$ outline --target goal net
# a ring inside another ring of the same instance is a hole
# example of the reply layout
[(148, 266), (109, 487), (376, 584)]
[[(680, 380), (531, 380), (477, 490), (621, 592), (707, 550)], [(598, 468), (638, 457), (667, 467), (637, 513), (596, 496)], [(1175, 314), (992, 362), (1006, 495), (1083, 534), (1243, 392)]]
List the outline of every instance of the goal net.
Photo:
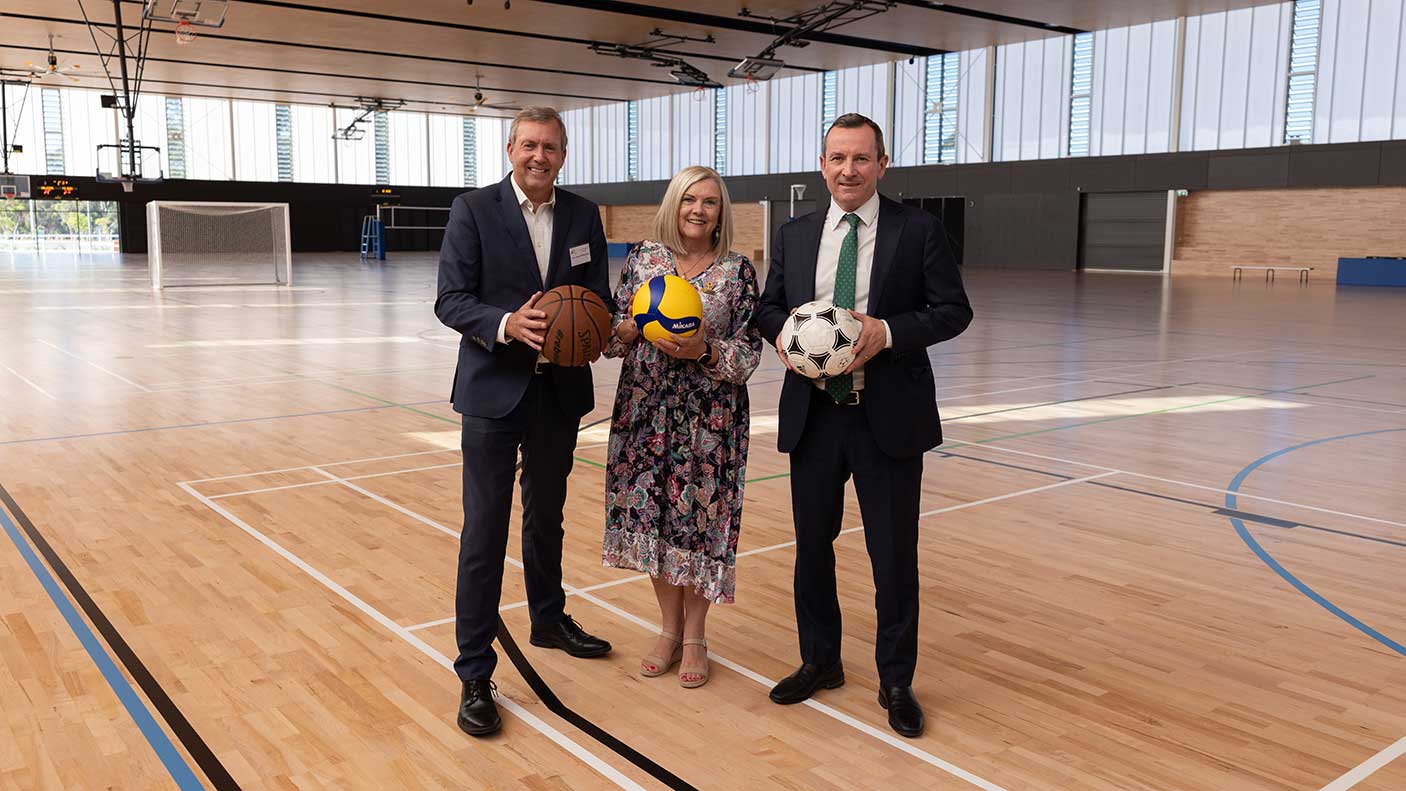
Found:
[(184, 286), (262, 285), (290, 286), (292, 265), (288, 210), (287, 203), (232, 203), (152, 201), (147, 204), (148, 259), (153, 290)]

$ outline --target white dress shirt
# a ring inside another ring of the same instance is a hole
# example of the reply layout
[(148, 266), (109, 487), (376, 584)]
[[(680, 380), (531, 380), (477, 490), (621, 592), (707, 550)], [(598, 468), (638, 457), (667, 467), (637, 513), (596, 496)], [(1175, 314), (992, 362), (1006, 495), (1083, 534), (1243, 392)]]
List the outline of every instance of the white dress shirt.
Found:
[[(514, 175), (510, 180), (519, 203), (529, 234), (543, 284), (547, 282), (554, 221), (555, 193), (554, 188), (548, 200), (534, 209), (532, 202), (518, 184)], [(497, 333), (497, 343), (507, 344), (506, 327), (510, 313), (504, 315)]]
[[(843, 220), (847, 212), (836, 204), (832, 198), (822, 231), (816, 265), (814, 300), (833, 303), (839, 255), (843, 241), (849, 230), (849, 225)], [(855, 311), (867, 314), (877, 233), (880, 199), (877, 191), (871, 198), (853, 212), (861, 220), (857, 230), (858, 252), (854, 306)], [(864, 388), (864, 375), (861, 367), (853, 373), (853, 389), (857, 391)], [(886, 337), (885, 349), (892, 347), (892, 338), (888, 323), (883, 321)], [(816, 385), (824, 389), (824, 380), (817, 380)]]

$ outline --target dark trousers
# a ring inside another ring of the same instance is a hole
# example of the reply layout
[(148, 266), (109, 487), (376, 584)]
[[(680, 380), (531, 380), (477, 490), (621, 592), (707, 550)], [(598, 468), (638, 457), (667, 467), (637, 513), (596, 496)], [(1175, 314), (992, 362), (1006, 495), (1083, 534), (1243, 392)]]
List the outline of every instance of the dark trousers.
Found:
[(916, 661), (919, 596), (917, 565), (918, 516), (923, 456), (898, 459), (883, 454), (875, 443), (862, 405), (839, 406), (818, 388), (812, 396), (802, 438), (790, 455), (793, 512), (797, 541), (794, 592), (802, 662), (826, 667), (840, 660), (842, 626), (836, 584), (833, 542), (842, 528), (845, 483), (853, 476), (876, 590), (875, 604), (877, 617), (876, 660), (880, 681), (885, 686), (911, 686)]
[(496, 635), (515, 471), (519, 449), (522, 456), (521, 485), (523, 509), (522, 558), (530, 614), (533, 625), (551, 625), (564, 619), (565, 596), (561, 586), (562, 526), (566, 490), (579, 428), (579, 417), (564, 413), (550, 386), (550, 374), (535, 374), (521, 402), (507, 415), (496, 420), (462, 415), (463, 487), (464, 526), (461, 534), (456, 595), (456, 634), (459, 652), (454, 668), (462, 680), (491, 678), (498, 659), (491, 645)]

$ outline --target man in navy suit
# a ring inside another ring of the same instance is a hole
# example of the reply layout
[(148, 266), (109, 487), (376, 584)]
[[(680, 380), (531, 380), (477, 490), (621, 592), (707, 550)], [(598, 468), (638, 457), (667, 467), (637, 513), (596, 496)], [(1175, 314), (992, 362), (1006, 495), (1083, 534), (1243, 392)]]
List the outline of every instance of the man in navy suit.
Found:
[(928, 347), (961, 334), (973, 316), (940, 219), (883, 197), (876, 190), (888, 164), (881, 128), (864, 116), (846, 113), (829, 127), (822, 150), (821, 169), (832, 198), (829, 207), (786, 224), (778, 233), (758, 316), (761, 333), (774, 343), (792, 309), (818, 299), (852, 310), (862, 327), (854, 361), (844, 374), (820, 382), (787, 372), (780, 401), (778, 450), (790, 454), (792, 501), (797, 550), (793, 583), (802, 666), (770, 691), (772, 700), (783, 705), (804, 701), (817, 690), (844, 684), (840, 652), (842, 633), (832, 543), (841, 530), (845, 482), (853, 477), (876, 588), (879, 700), (894, 731), (911, 738), (921, 734), (925, 718), (911, 687), (916, 663), (919, 596), (917, 557), (919, 505), (924, 453), (942, 442)]
[(535, 307), (544, 290), (567, 284), (582, 285), (599, 295), (613, 312), (614, 304), (608, 285), (607, 243), (596, 204), (553, 186), (568, 148), (566, 128), (554, 109), (532, 106), (519, 112), (511, 124), (507, 149), (513, 172), (499, 184), (459, 195), (453, 203), (441, 250), (435, 313), (442, 323), (462, 334), (451, 399), (462, 420), (464, 526), (461, 535), (456, 597), (456, 634), (460, 653), (454, 666), (463, 684), (457, 725), (475, 737), (494, 733), (501, 725), (491, 681), (497, 658), (491, 646), (496, 633), (516, 462), (520, 449), (523, 512), (522, 557), (533, 645), (560, 649), (575, 657), (598, 657), (611, 651), (610, 643), (588, 634), (565, 613), (561, 574), (563, 505), (581, 417), (595, 406), (590, 367), (558, 367), (540, 356), (546, 314)]

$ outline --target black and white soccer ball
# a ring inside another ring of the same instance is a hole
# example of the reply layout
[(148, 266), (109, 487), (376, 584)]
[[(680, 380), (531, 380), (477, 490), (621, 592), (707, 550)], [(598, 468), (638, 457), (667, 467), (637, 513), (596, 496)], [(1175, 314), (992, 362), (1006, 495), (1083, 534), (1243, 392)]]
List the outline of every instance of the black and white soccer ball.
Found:
[(827, 378), (841, 374), (852, 363), (862, 324), (848, 311), (823, 301), (812, 301), (799, 306), (784, 322), (778, 337), (781, 346), (791, 366), (799, 373), (812, 379)]

